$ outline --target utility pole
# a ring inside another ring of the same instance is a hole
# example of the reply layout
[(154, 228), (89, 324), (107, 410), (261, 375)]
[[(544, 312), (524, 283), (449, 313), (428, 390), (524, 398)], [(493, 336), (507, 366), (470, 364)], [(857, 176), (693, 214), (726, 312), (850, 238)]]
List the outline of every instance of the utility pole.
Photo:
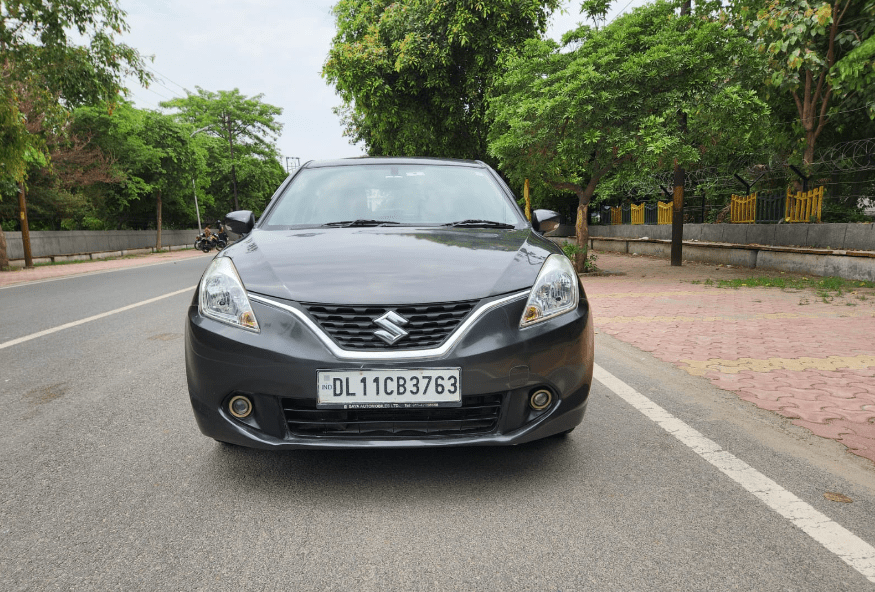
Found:
[[(192, 181), (194, 200), (195, 202), (199, 233), (203, 233), (201, 220), (199, 208), (195, 178), (193, 173)], [(194, 131), (190, 134), (190, 138), (193, 138), (197, 134), (204, 131), (208, 130), (210, 126), (205, 126)]]
[[(683, 234), (683, 215), (685, 171), (676, 160), (674, 168), (673, 183), (673, 203), (671, 257), (671, 266), (681, 266), (683, 258), (682, 252)], [(687, 134), (687, 114), (679, 110), (679, 126), (682, 136)], [(680, 14), (683, 18), (691, 13), (691, 0), (682, 3)]]
[(228, 134), (231, 164), (231, 174), (233, 186), (234, 207), (235, 211), (239, 210), (238, 192), (234, 157), (233, 132), (231, 118), (229, 114), (223, 114), (223, 123)]
[(26, 195), (24, 181), (20, 185), (19, 202), (21, 230), (25, 261), (25, 267), (29, 269), (34, 267), (32, 256), (26, 205)]

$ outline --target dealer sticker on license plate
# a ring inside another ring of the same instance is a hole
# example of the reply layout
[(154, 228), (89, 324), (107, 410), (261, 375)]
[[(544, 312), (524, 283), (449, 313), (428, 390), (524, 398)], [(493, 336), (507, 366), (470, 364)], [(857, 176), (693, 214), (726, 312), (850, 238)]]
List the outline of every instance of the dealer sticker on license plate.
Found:
[(461, 405), (460, 368), (425, 368), (419, 369), (367, 370), (317, 370), (317, 407), (322, 408), (345, 408), (350, 409), (368, 407), (400, 408), (419, 407), (448, 407)]

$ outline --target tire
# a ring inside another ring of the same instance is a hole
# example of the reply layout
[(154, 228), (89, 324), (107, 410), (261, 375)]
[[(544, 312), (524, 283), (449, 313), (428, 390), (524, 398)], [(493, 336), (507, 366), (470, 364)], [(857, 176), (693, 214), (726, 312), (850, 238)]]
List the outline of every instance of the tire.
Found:
[(221, 240), (220, 240), (216, 243), (216, 247), (217, 251), (220, 251), (226, 247), (226, 242)]

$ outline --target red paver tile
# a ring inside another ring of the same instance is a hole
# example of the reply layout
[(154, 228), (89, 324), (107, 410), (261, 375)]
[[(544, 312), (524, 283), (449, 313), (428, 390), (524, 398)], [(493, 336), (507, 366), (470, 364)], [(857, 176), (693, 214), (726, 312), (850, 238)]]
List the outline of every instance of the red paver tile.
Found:
[(818, 423), (799, 419), (792, 421), (793, 424), (807, 429), (818, 436), (830, 439), (837, 439), (844, 434), (854, 433), (843, 423), (827, 422), (829, 423)]
[(804, 401), (814, 401), (821, 397), (831, 396), (828, 391), (809, 388), (802, 388), (794, 387), (780, 386), (774, 389), (784, 394), (781, 396), (787, 396)]
[(788, 407), (792, 408), (789, 417), (799, 417), (795, 412), (795, 407), (792, 400), (782, 399), (777, 400), (755, 399), (757, 400), (751, 401), (759, 407), (770, 411), (781, 412)]
[(837, 440), (841, 443), (849, 448), (853, 452), (858, 455), (869, 459), (875, 461), (875, 438), (871, 438), (857, 435), (843, 435)]
[(835, 413), (839, 418), (855, 424), (866, 424), (875, 419), (875, 408), (871, 409), (856, 409), (828, 407), (824, 407), (822, 412), (829, 413)]
[(811, 385), (812, 388), (829, 392), (833, 397), (844, 398), (854, 398), (858, 395), (866, 392), (866, 390), (859, 386), (852, 386), (848, 384), (841, 385), (835, 384), (830, 384), (822, 382), (818, 382)]
[[(702, 365), (685, 363), (748, 358), (757, 360), (780, 359), (804, 359), (800, 362), (822, 364), (820, 368), (758, 372), (723, 362), (723, 368), (704, 369), (706, 377), (716, 386), (736, 393), (740, 398), (789, 417), (801, 416), (793, 422), (811, 429), (820, 436), (834, 438), (849, 427), (831, 427), (834, 420), (859, 427), (864, 424), (849, 421), (869, 419), (869, 398), (875, 397), (875, 368), (843, 368), (827, 357), (875, 356), (875, 305), (865, 305), (849, 310), (840, 299), (834, 304), (820, 302), (811, 290), (795, 293), (759, 288), (725, 290), (689, 282), (693, 280), (744, 278), (761, 271), (691, 264), (678, 268), (661, 259), (606, 253), (598, 262), (605, 269), (627, 272), (629, 276), (592, 278), (584, 281), (598, 322), (600, 317), (608, 321), (606, 333), (651, 353), (657, 358), (684, 367), (702, 369)], [(830, 418), (848, 412), (845, 419)]]
[(853, 388), (858, 388), (862, 389), (866, 393), (875, 394), (875, 383), (871, 382), (863, 382), (858, 379), (854, 379), (856, 381), (848, 383), (848, 387)]
[(757, 400), (774, 402), (782, 398), (787, 398), (787, 393), (782, 392), (777, 390), (757, 388), (745, 388), (737, 390), (737, 394), (745, 396), (746, 400)]
[[(786, 406), (780, 412), (786, 416), (798, 418), (813, 423), (825, 423), (829, 420), (837, 420), (842, 419), (842, 415), (837, 413), (823, 410), (818, 402), (793, 400), (794, 406)], [(783, 402), (785, 403), (790, 402), (782, 398), (779, 403)]]

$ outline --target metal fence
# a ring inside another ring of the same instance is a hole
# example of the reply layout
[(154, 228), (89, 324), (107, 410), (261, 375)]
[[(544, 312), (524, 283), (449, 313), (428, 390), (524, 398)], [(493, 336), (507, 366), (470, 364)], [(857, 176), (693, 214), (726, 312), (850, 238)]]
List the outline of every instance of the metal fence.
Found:
[(610, 206), (606, 205), (594, 208), (590, 212), (589, 225), (619, 225), (623, 224), (638, 225), (663, 225), (672, 223), (672, 202), (658, 202), (653, 203), (629, 204), (617, 206)]
[(781, 222), (794, 223), (820, 222), (822, 218), (823, 201), (825, 192), (824, 186), (805, 192), (793, 192), (788, 189), (785, 195), (778, 194), (764, 195), (757, 193), (743, 196), (732, 194), (730, 204), (730, 218), (732, 223), (777, 223)]

